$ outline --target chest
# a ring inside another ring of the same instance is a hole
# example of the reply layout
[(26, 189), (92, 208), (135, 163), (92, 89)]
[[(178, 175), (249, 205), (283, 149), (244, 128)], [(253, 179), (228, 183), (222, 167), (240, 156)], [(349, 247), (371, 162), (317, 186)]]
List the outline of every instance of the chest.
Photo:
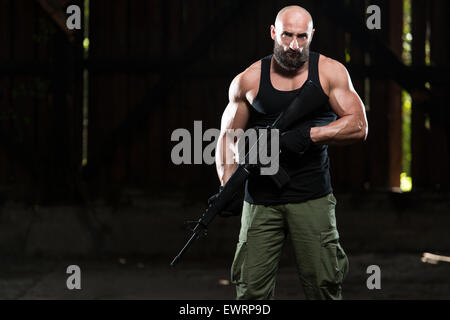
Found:
[(281, 91), (292, 91), (301, 88), (306, 81), (308, 77), (308, 72), (307, 70), (298, 75), (294, 77), (285, 77), (271, 70), (270, 75), (270, 83), (272, 87), (276, 90)]

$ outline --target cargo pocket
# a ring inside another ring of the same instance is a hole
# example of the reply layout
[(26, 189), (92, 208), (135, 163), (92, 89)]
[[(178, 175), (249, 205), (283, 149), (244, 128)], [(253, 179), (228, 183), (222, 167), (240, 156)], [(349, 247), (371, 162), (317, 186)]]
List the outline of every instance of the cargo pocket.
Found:
[(329, 201), (331, 201), (331, 202), (335, 207), (337, 203), (337, 201), (333, 193), (330, 193), (328, 196)]
[(321, 259), (322, 273), (320, 277), (320, 284), (321, 286), (341, 284), (348, 271), (348, 260), (346, 255), (339, 243), (339, 234), (336, 228), (321, 233)]
[(337, 255), (338, 267), (341, 273), (342, 273), (342, 277), (341, 282), (345, 279), (348, 273), (349, 267), (349, 262), (346, 254), (341, 245), (338, 242), (337, 249)]
[(239, 241), (237, 245), (237, 247), (234, 259), (232, 264), (231, 271), (231, 282), (236, 285), (240, 284), (244, 284), (248, 281), (246, 281), (245, 262), (247, 254), (247, 243), (245, 242)]

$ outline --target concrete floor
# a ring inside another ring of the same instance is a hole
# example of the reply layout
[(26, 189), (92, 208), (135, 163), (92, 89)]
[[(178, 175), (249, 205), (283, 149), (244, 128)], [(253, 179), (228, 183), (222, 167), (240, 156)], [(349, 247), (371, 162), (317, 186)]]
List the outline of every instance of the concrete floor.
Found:
[[(197, 300), (234, 299), (235, 288), (227, 282), (241, 219), (216, 219), (210, 227), (208, 237), (198, 240), (175, 269), (169, 268), (169, 263), (189, 237), (182, 224), (184, 220), (198, 218), (205, 208), (205, 203), (178, 194), (168, 198), (143, 195), (130, 197), (130, 203), (115, 207), (99, 203), (87, 208), (83, 206), (29, 206), (21, 203), (9, 202), (0, 207), (0, 299), (192, 299)], [(439, 197), (432, 195), (402, 195), (381, 193), (366, 195), (338, 195), (337, 219), (341, 245), (349, 256), (350, 271), (343, 288), (344, 299), (450, 299), (450, 263), (443, 262), (433, 265), (420, 262), (424, 251), (450, 256), (450, 234), (447, 229), (450, 224), (450, 197)], [(295, 270), (290, 247), (288, 242), (281, 262), (277, 280), (276, 299), (304, 299)], [(68, 290), (66, 286), (68, 265), (78, 265), (81, 269), (81, 290)], [(381, 269), (381, 290), (369, 290), (365, 283), (370, 275), (365, 272), (369, 265), (378, 265)], [(5, 257), (54, 257), (50, 258), (9, 258)], [(81, 259), (69, 257), (91, 257)]]
[[(186, 259), (174, 269), (169, 267), (170, 258), (147, 260), (133, 258), (101, 259), (96, 260), (76, 259), (66, 260), (44, 259), (11, 259), (4, 259), (0, 267), (0, 299), (126, 299), (179, 300), (183, 299), (204, 300), (234, 299), (234, 287), (228, 283), (230, 261), (195, 261)], [(349, 255), (350, 272), (343, 286), (344, 299), (450, 299), (450, 263), (441, 262), (434, 265), (421, 262), (421, 252), (416, 254), (377, 254)], [(284, 263), (280, 266), (277, 282), (276, 299), (304, 299), (296, 274), (295, 268), (291, 265)], [(81, 290), (68, 290), (66, 286), (67, 277), (66, 270), (68, 266), (75, 264), (81, 268)], [(381, 290), (367, 290), (366, 281), (369, 276), (366, 272), (367, 267), (374, 264), (381, 268)]]

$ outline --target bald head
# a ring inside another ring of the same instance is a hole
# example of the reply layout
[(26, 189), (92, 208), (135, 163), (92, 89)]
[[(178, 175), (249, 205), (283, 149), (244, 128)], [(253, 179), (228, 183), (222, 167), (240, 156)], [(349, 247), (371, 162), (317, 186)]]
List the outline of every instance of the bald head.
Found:
[(292, 5), (293, 6), (288, 6), (281, 9), (278, 13), (275, 20), (275, 27), (282, 26), (286, 24), (301, 24), (306, 25), (312, 29), (313, 27), (313, 22), (312, 17), (308, 11), (300, 6)]

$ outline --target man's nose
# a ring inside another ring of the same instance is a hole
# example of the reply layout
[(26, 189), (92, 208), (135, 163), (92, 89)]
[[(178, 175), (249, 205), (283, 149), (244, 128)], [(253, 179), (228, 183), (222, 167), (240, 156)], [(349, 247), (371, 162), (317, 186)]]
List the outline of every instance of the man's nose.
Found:
[(298, 50), (299, 48), (299, 47), (298, 43), (297, 38), (294, 38), (291, 42), (289, 48), (290, 46), (290, 49), (294, 50)]

